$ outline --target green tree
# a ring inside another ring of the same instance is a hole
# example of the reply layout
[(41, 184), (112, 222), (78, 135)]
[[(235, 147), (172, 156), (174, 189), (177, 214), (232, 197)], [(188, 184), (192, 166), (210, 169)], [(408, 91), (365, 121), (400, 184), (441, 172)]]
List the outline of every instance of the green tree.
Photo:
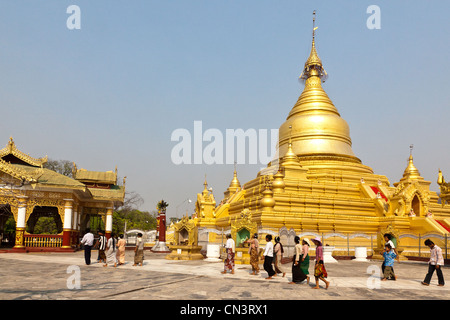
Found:
[(117, 234), (123, 233), (125, 228), (125, 222), (126, 224), (126, 229), (129, 230), (133, 229), (148, 230), (152, 230), (156, 229), (156, 224), (157, 212), (155, 211), (151, 212), (138, 210), (138, 207), (142, 205), (144, 201), (138, 193), (134, 191), (129, 191), (131, 192), (126, 192), (124, 202), (122, 206), (115, 208), (113, 215), (113, 232)]
[(117, 234), (123, 233), (125, 226), (125, 222), (127, 230), (133, 229), (148, 230), (152, 230), (156, 229), (156, 212), (151, 213), (147, 211), (141, 211), (137, 209), (133, 209), (131, 210), (118, 210), (113, 213), (113, 232)]
[(57, 234), (58, 232), (57, 226), (54, 218), (52, 217), (47, 217), (41, 216), (38, 220), (35, 225), (33, 234)]
[(54, 171), (69, 177), (73, 178), (73, 172), (72, 174), (73, 168), (73, 162), (66, 160), (55, 160), (49, 159), (43, 166), (43, 167)]

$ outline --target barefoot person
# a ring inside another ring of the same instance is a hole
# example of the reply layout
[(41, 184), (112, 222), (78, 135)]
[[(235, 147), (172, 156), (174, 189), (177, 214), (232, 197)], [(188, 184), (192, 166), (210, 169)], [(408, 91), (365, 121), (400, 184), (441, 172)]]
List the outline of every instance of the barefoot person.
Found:
[(320, 237), (316, 237), (316, 238), (312, 240), (316, 246), (316, 256), (314, 272), (315, 279), (316, 285), (313, 289), (319, 289), (319, 280), (323, 281), (326, 285), (326, 289), (328, 289), (329, 285), (329, 281), (326, 280), (327, 274), (324, 264), (323, 259), (323, 246)]
[(106, 256), (106, 260), (104, 266), (105, 267), (107, 267), (108, 264), (112, 264), (115, 268), (117, 265), (117, 260), (116, 243), (115, 234), (113, 233), (111, 233), (110, 237), (107, 242), (106, 247), (106, 253), (105, 251)]
[(284, 251), (283, 246), (280, 240), (280, 239), (279, 235), (275, 238), (274, 255), (274, 268), (276, 273), (278, 274), (282, 273), (282, 276), (285, 277), (286, 273), (284, 268), (282, 265), (282, 259)]
[(438, 278), (438, 286), (444, 286), (445, 284), (442, 269), (444, 265), (444, 261), (442, 251), (442, 249), (435, 244), (429, 239), (427, 239), (424, 244), (430, 248), (430, 258), (429, 262), (428, 272), (422, 284), (428, 286), (429, 286), (432, 276), (435, 270), (437, 274)]
[(310, 281), (309, 274), (309, 263), (310, 265), (309, 251), (310, 245), (311, 247), (310, 241), (308, 238), (304, 238), (302, 242), (302, 249), (301, 254), (302, 252), (300, 267), (305, 275), (307, 280), (308, 285)]
[(250, 263), (252, 268), (252, 272), (251, 275), (256, 275), (258, 274), (260, 270), (259, 265), (259, 246), (258, 235), (259, 234), (255, 233), (252, 239), (247, 240), (246, 242), (250, 244), (249, 249), (250, 259)]
[(273, 260), (273, 244), (271, 240), (272, 240), (272, 235), (268, 234), (270, 235), (266, 235), (266, 245), (264, 255), (264, 270), (268, 273), (268, 277), (264, 279), (272, 279), (273, 276), (276, 275), (275, 271), (274, 271), (272, 266)]
[(391, 280), (396, 280), (396, 277), (393, 269), (395, 256), (396, 257), (397, 256), (393, 249), (389, 243), (388, 242), (385, 246), (385, 250), (382, 254), (384, 258), (384, 264), (383, 262), (384, 268), (382, 281)]
[(224, 274), (227, 273), (228, 269), (233, 275), (234, 273), (235, 263), (234, 259), (235, 255), (235, 241), (232, 239), (231, 234), (227, 234), (226, 239), (227, 237), (227, 241), (225, 246), (226, 250), (227, 257), (224, 262), (224, 271), (220, 273)]
[(301, 268), (302, 252), (302, 247), (300, 243), (300, 238), (297, 236), (295, 236), (294, 241), (296, 243), (295, 248), (295, 254), (293, 258), (292, 269), (292, 281), (288, 283), (291, 284), (295, 284), (303, 282), (307, 277), (306, 276), (303, 272)]
[(124, 238), (123, 234), (119, 234), (119, 239), (117, 243), (117, 255), (118, 265), (121, 265), (125, 263), (125, 251), (126, 241)]
[(135, 254), (134, 258), (134, 262), (133, 266), (137, 266), (137, 265), (141, 266), (143, 265), (144, 255), (144, 242), (142, 238), (142, 233), (138, 233), (136, 241)]

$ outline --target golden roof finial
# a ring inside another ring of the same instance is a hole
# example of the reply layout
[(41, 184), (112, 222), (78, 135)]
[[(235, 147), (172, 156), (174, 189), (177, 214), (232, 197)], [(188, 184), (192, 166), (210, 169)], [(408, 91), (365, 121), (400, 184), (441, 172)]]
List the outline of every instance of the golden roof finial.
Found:
[(416, 179), (417, 180), (418, 179), (423, 180), (423, 179), (420, 175), (419, 171), (416, 167), (413, 162), (412, 149), (413, 151), (413, 146), (411, 143), (410, 148), (410, 155), (408, 159), (408, 164), (404, 172), (403, 177), (400, 181)]
[(11, 151), (15, 146), (15, 144), (12, 136), (11, 135), (9, 142), (8, 141), (8, 146), (10, 149)]
[(205, 196), (208, 195), (209, 192), (208, 191), (207, 187), (208, 185), (206, 177), (206, 173), (205, 175), (204, 188), (204, 189), (202, 193), (204, 197)]
[(441, 170), (439, 168), (438, 177), (437, 184), (440, 185), (444, 183), (445, 183), (445, 179), (444, 178)]
[(233, 178), (229, 186), (228, 190), (233, 191), (234, 191), (238, 190), (241, 186), (239, 181), (237, 177), (236, 165), (236, 161), (234, 164), (234, 169)]
[(300, 77), (301, 80), (305, 80), (312, 76), (317, 76), (322, 79), (323, 83), (327, 77), (327, 73), (323, 67), (322, 62), (317, 53), (315, 45), (315, 31), (319, 28), (315, 26), (316, 15), (316, 11), (314, 9), (313, 14), (313, 19), (312, 42), (312, 46), (310, 54), (305, 64), (304, 69)]

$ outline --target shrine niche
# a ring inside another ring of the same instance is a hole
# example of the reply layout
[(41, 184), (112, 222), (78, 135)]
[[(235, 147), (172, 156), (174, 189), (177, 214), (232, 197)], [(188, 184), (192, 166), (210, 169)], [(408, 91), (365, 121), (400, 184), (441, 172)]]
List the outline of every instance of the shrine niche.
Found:
[(392, 205), (393, 203), (393, 214), (396, 216), (400, 216), (421, 217), (425, 216), (428, 211), (428, 207), (431, 196), (429, 190), (416, 181), (410, 184), (399, 183), (396, 188), (392, 195), (391, 200)]
[(231, 225), (231, 235), (236, 245), (235, 264), (246, 264), (250, 263), (250, 256), (248, 252), (248, 245), (245, 241), (250, 239), (252, 236), (258, 232), (258, 227), (257, 223), (253, 221), (251, 211), (248, 209), (243, 209), (241, 213), (232, 220)]
[(196, 225), (195, 220), (191, 219), (186, 215), (177, 223), (173, 225), (174, 233), (174, 238), (173, 243), (169, 244), (170, 254), (166, 256), (166, 259), (173, 260), (200, 260), (204, 258), (200, 251), (201, 251), (202, 247), (198, 245), (198, 228)]

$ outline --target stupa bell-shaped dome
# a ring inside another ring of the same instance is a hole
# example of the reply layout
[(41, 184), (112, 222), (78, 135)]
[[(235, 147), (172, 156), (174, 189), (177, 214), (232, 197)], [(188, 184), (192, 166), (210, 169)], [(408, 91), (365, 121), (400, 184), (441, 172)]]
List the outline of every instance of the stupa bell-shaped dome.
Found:
[(289, 114), (286, 121), (282, 124), (279, 130), (279, 134), (280, 156), (287, 152), (289, 142), (291, 139), (293, 152), (300, 157), (305, 156), (335, 156), (348, 158), (352, 161), (360, 162), (353, 152), (349, 128), (347, 123), (340, 115), (337, 109), (322, 87), (322, 81), (326, 80), (327, 74), (317, 53), (315, 45), (315, 29), (314, 27), (311, 53), (306, 62), (300, 79), (305, 80), (305, 87), (297, 102), (292, 109)]
[(408, 159), (408, 163), (406, 168), (400, 181), (401, 182), (403, 182), (415, 180), (425, 180), (421, 176), (419, 171), (414, 164), (412, 154), (411, 154)]

